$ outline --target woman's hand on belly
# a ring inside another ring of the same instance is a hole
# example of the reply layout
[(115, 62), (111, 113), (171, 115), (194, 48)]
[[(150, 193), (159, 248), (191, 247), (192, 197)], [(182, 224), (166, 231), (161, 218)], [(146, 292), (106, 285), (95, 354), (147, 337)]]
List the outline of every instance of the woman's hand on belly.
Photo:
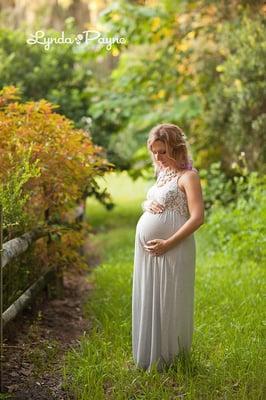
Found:
[(167, 240), (161, 239), (155, 239), (148, 241), (146, 245), (144, 245), (145, 250), (146, 250), (151, 254), (155, 256), (160, 256), (167, 252), (171, 247), (168, 242)]
[(161, 204), (155, 200), (146, 200), (143, 204), (143, 209), (146, 211), (153, 213), (161, 213), (163, 212), (165, 207)]

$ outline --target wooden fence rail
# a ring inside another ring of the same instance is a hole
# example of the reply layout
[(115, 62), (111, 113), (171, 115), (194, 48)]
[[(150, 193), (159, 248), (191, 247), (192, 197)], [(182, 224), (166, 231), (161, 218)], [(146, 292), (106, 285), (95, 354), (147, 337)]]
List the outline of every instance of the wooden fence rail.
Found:
[[(3, 243), (3, 213), (2, 206), (0, 203), (0, 383), (1, 393), (3, 390), (2, 368), (3, 354), (3, 330), (4, 326), (18, 315), (28, 304), (32, 303), (32, 301), (43, 288), (47, 287), (48, 284), (53, 281), (55, 284), (55, 289), (58, 296), (62, 295), (63, 291), (63, 286), (62, 277), (58, 268), (51, 267), (47, 270), (28, 288), (3, 312), (3, 272), (8, 264), (16, 258), (27, 251), (38, 239), (48, 236), (53, 230), (57, 231), (58, 227), (54, 227), (51, 225), (49, 227), (38, 227), (30, 231), (25, 233), (19, 237), (12, 239), (7, 242)], [(79, 215), (78, 218), (75, 218), (75, 223), (63, 222), (61, 227), (67, 230), (72, 229), (76, 229), (76, 223), (81, 220)], [(52, 241), (48, 239), (48, 247), (49, 249)]]
[(24, 292), (21, 296), (2, 313), (2, 325), (3, 327), (9, 322), (17, 316), (27, 305), (31, 303), (38, 293), (50, 282), (55, 279), (55, 271), (53, 267), (44, 274)]
[(26, 251), (32, 243), (39, 239), (39, 238), (47, 236), (49, 234), (49, 230), (47, 229), (41, 228), (37, 228), (33, 230), (29, 232), (28, 232), (17, 238), (12, 239), (9, 241), (3, 244), (2, 259), (2, 268), (3, 268), (13, 259)]
[[(1, 328), (3, 328), (7, 323), (13, 319), (35, 298), (39, 291), (47, 285), (52, 279), (56, 280), (56, 274), (54, 268), (51, 268), (44, 273), (18, 298), (3, 312), (3, 307), (1, 302)], [(2, 244), (1, 259), (1, 279), (3, 276), (3, 270), (13, 259), (26, 252), (33, 243), (49, 234), (49, 229), (41, 228), (36, 228), (20, 236)], [(1, 301), (3, 301), (3, 283), (1, 286)]]
[(37, 228), (3, 244), (3, 216), (2, 207), (0, 203), (0, 313), (1, 317), (0, 322), (0, 364), (0, 381), (1, 393), (3, 390), (3, 370), (2, 366), (3, 358), (3, 329), (6, 324), (17, 316), (37, 295), (47, 284), (53, 280), (56, 280), (56, 272), (54, 268), (51, 268), (41, 276), (18, 298), (3, 312), (3, 270), (13, 259), (26, 252), (33, 243), (49, 234), (50, 230), (46, 228)]

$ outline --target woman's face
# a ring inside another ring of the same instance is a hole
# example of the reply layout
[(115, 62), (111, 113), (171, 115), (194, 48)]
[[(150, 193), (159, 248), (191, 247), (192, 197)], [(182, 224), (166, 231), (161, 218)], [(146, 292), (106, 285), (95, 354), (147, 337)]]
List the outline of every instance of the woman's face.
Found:
[(151, 149), (154, 156), (155, 161), (162, 167), (166, 168), (168, 167), (172, 168), (176, 168), (177, 166), (177, 162), (173, 160), (168, 157), (166, 148), (165, 143), (159, 140), (157, 140), (152, 144)]

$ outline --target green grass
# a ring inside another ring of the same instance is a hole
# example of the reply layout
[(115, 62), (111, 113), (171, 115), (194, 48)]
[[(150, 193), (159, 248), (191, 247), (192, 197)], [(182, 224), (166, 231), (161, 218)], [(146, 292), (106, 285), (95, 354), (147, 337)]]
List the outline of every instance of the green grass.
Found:
[(65, 388), (74, 393), (77, 400), (104, 399), (157, 399), (248, 399), (263, 400), (263, 361), (265, 357), (262, 351), (262, 315), (264, 311), (262, 301), (263, 294), (261, 265), (253, 257), (241, 259), (241, 254), (237, 258), (229, 244), (225, 247), (213, 246), (212, 242), (213, 230), (209, 229), (211, 221), (204, 224), (196, 234), (197, 250), (197, 261), (195, 295), (195, 328), (191, 356), (190, 360), (179, 359), (167, 372), (159, 373), (154, 370), (150, 373), (136, 369), (132, 359), (131, 336), (131, 299), (135, 224), (141, 212), (140, 207), (147, 185), (140, 181), (135, 188), (126, 177), (112, 175), (107, 183), (113, 188), (123, 188), (124, 193), (114, 197), (118, 204), (112, 212), (108, 212), (90, 199), (88, 203), (88, 214), (92, 223), (103, 229), (91, 239), (102, 252), (102, 264), (91, 273), (88, 280), (95, 283), (95, 289), (85, 307), (85, 312), (92, 322), (93, 329), (81, 339), (79, 347), (71, 350), (66, 356), (64, 370)]

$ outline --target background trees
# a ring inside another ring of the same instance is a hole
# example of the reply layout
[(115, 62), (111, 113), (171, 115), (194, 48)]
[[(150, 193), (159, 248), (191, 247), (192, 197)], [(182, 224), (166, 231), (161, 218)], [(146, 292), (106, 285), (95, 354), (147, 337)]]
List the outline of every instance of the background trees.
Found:
[[(60, 106), (56, 111), (74, 120), (76, 127), (87, 130), (95, 143), (106, 148), (108, 158), (120, 170), (126, 169), (132, 177), (149, 176), (151, 168), (146, 148), (147, 133), (152, 126), (163, 121), (170, 121), (183, 127), (189, 139), (196, 167), (210, 178), (219, 164), (219, 174), (231, 179), (234, 174), (243, 175), (243, 167), (250, 171), (264, 171), (265, 157), (263, 134), (265, 127), (265, 81), (263, 77), (265, 69), (265, 9), (262, 1), (180, 1), (134, 1), (88, 2), (84, 0), (79, 7), (90, 4), (87, 23), (75, 12), (69, 14), (69, 7), (77, 7), (77, 2), (71, 1), (66, 5), (59, 1), (61, 29), (72, 36), (84, 29), (97, 29), (109, 37), (127, 37), (127, 45), (113, 45), (111, 51), (107, 51), (104, 45), (93, 44), (79, 46), (53, 45), (48, 52), (41, 46), (28, 46), (25, 39), (36, 29), (45, 29), (48, 21), (41, 22), (36, 16), (34, 24), (18, 25), (19, 30), (12, 32), (6, 28), (0, 31), (0, 86), (13, 84), (20, 87), (23, 100), (38, 100), (44, 98)], [(58, 29), (59, 25), (51, 20), (47, 34), (53, 36), (60, 34), (51, 28)], [(45, 9), (45, 16), (52, 14), (54, 4), (51, 0)], [(43, 11), (37, 8), (34, 12), (38, 15)]]
[(261, 2), (217, 2), (213, 1), (187, 2), (171, 2), (163, 1), (155, 7), (145, 7), (127, 2), (115, 3), (104, 12), (104, 20), (112, 34), (122, 35), (128, 31), (129, 43), (127, 48), (121, 50), (118, 66), (112, 71), (111, 78), (108, 82), (108, 92), (112, 94), (106, 98), (106, 81), (102, 87), (100, 99), (90, 110), (94, 121), (95, 139), (100, 138), (98, 131), (104, 132), (109, 122), (112, 127), (112, 135), (109, 135), (108, 148), (124, 167), (136, 169), (138, 165), (142, 168), (145, 163), (139, 163), (142, 154), (139, 149), (140, 145), (144, 146), (147, 133), (153, 124), (169, 120), (184, 127), (195, 154), (196, 165), (200, 168), (208, 168), (212, 162), (221, 161), (223, 170), (230, 176), (230, 168), (242, 152), (246, 153), (248, 169), (261, 169), (263, 163), (262, 140), (262, 133), (265, 128), (265, 85), (262, 74), (265, 69), (265, 21), (262, 15), (263, 9)]

